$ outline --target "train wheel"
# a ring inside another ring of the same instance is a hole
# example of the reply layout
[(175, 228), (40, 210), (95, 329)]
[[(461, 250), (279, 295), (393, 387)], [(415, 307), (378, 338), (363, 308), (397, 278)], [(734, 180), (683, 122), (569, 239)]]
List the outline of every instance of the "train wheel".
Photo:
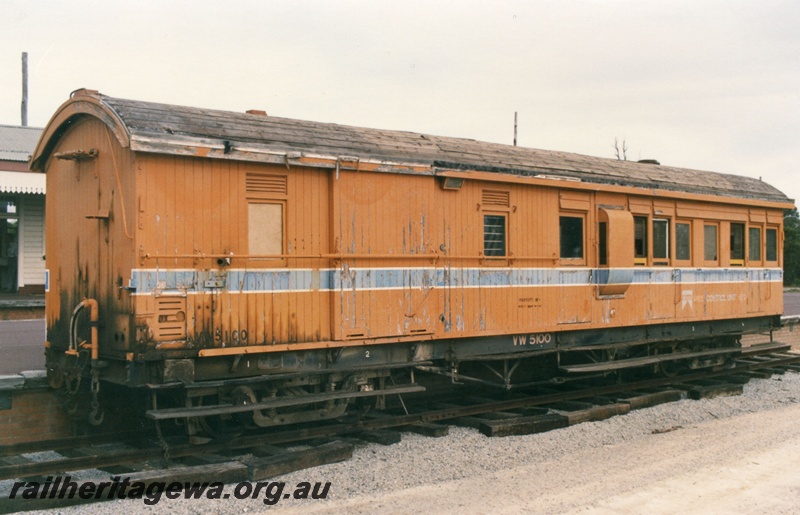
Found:
[(198, 422), (204, 433), (213, 439), (218, 440), (228, 440), (239, 437), (243, 433), (244, 429), (239, 423), (229, 418), (215, 415), (213, 416), (199, 417)]
[[(235, 438), (239, 436), (245, 431), (253, 427), (252, 418), (252, 413), (242, 413), (219, 415), (213, 415), (195, 418), (191, 424), (200, 429), (207, 436), (216, 440), (227, 440)], [(245, 405), (253, 403), (256, 401), (255, 395), (251, 389), (246, 387), (238, 387), (231, 394), (234, 405)], [(197, 406), (202, 406), (202, 397), (197, 400)]]
[(663, 376), (668, 377), (674, 377), (678, 375), (687, 369), (687, 366), (684, 360), (673, 360), (671, 361), (665, 361), (658, 364), (659, 371)]
[(332, 381), (312, 390), (300, 386), (273, 389), (259, 400), (263, 401), (284, 399), (288, 400), (295, 399), (299, 402), (283, 407), (259, 410), (252, 412), (252, 422), (259, 427), (270, 427), (297, 423), (314, 422), (322, 420), (334, 419), (344, 415), (352, 399), (343, 398), (310, 402), (304, 402), (302, 398), (327, 392), (338, 393), (357, 392), (356, 376), (350, 376), (346, 380), (336, 383)]

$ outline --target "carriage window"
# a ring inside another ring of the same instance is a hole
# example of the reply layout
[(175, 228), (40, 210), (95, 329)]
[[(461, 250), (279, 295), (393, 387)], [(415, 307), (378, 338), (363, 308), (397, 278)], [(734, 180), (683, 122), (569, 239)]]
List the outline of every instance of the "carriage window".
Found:
[(647, 229), (647, 217), (634, 217), (634, 262), (638, 265), (645, 265), (648, 252)]
[(717, 229), (718, 229), (716, 225), (704, 225), (704, 259), (707, 261), (716, 261), (718, 258)]
[(686, 223), (676, 223), (676, 260), (691, 260), (691, 235), (690, 224)]
[(283, 254), (283, 205), (275, 203), (248, 203), (248, 233), (249, 255), (278, 255)]
[(607, 258), (608, 252), (607, 248), (608, 244), (607, 239), (607, 222), (600, 222), (598, 229), (598, 235), (599, 265), (607, 265)]
[(655, 219), (653, 222), (653, 259), (669, 259), (669, 220), (661, 219)]
[(484, 256), (506, 256), (506, 217), (502, 215), (484, 215)]
[(732, 265), (742, 266), (744, 263), (744, 256), (745, 252), (744, 241), (745, 228), (744, 224), (734, 223), (730, 223), (730, 256)]
[(583, 259), (583, 217), (560, 216), (560, 257), (563, 259)]
[(777, 261), (777, 230), (769, 228), (766, 231), (766, 261)]
[(761, 229), (751, 227), (749, 230), (749, 261), (761, 261)]

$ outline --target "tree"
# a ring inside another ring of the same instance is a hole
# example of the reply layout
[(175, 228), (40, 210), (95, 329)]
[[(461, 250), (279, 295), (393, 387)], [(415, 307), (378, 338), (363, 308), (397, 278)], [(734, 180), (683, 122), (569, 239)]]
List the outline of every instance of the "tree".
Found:
[(800, 216), (796, 207), (795, 209), (785, 211), (784, 222), (784, 284), (787, 286), (800, 286)]
[(628, 149), (626, 141), (623, 138), (622, 147), (622, 153), (620, 153), (620, 149), (618, 143), (618, 139), (615, 137), (613, 148), (615, 149), (615, 156), (618, 160), (622, 160), (627, 161), (627, 151)]

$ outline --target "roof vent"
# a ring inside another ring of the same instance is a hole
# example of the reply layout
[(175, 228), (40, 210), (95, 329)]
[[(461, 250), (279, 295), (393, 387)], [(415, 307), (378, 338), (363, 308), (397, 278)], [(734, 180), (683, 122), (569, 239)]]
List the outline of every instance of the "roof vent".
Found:
[(647, 164), (660, 165), (660, 163), (658, 160), (652, 159), (641, 159), (643, 160), (639, 160), (638, 163)]
[(251, 109), (246, 111), (246, 114), (257, 115), (266, 117), (267, 116), (267, 112), (262, 110)]

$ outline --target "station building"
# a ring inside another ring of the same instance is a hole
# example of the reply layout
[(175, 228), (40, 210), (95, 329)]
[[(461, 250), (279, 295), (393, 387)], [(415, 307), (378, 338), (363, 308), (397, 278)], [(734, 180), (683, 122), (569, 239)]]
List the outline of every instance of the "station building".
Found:
[(18, 293), (31, 294), (44, 293), (45, 283), (44, 237), (45, 193), (45, 173), (29, 171), (28, 161), (42, 132), (40, 128), (0, 125), (0, 291), (6, 293)]

